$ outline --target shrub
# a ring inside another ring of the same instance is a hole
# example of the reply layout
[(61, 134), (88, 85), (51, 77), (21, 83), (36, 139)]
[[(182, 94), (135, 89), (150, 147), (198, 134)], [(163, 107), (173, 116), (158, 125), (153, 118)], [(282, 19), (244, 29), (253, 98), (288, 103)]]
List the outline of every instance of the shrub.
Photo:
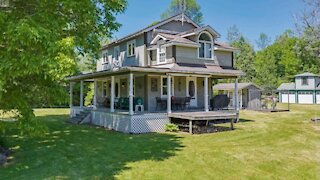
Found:
[(179, 130), (179, 129), (178, 125), (170, 123), (168, 124), (166, 124), (165, 127), (165, 131), (174, 132), (180, 131)]

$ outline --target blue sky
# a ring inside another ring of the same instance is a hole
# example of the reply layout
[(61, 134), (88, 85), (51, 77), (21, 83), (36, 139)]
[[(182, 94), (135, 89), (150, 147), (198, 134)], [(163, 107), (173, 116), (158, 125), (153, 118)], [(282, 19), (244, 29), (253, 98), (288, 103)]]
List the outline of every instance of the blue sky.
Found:
[[(235, 24), (243, 35), (244, 34), (254, 45), (260, 33), (264, 32), (274, 40), (276, 36), (288, 29), (295, 29), (295, 20), (293, 16), (297, 13), (303, 10), (303, 5), (302, 0), (198, 0), (198, 3), (201, 7), (204, 18), (204, 24), (210, 25), (223, 36), (218, 41), (225, 41), (228, 28)], [(117, 15), (117, 19), (122, 25), (118, 32), (115, 33), (115, 37), (120, 38), (143, 28), (153, 22), (160, 19), (161, 12), (164, 12), (172, 0), (128, 0), (128, 7), (124, 14)]]

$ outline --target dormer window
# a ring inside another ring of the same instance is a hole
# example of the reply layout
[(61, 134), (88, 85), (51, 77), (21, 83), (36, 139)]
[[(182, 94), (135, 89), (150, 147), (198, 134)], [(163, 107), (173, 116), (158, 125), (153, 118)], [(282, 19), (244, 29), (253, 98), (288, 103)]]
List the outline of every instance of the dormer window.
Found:
[(306, 77), (302, 77), (302, 84), (303, 86), (307, 86), (308, 84), (308, 78)]
[(159, 45), (158, 52), (158, 62), (159, 64), (167, 62), (166, 61), (166, 47)]
[(130, 57), (135, 55), (135, 40), (128, 42), (127, 45), (127, 56)]
[(206, 32), (204, 32), (200, 34), (198, 41), (200, 45), (199, 49), (198, 50), (198, 57), (204, 59), (212, 59), (213, 55), (212, 46), (213, 48), (213, 40), (212, 36), (208, 33)]

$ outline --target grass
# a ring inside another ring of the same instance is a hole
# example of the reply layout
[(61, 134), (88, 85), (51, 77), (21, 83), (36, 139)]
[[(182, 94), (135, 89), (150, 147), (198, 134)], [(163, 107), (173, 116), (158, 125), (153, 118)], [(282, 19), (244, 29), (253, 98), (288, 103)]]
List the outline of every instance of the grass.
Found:
[(291, 105), (291, 112), (271, 113), (266, 113), (242, 110), (241, 115), (242, 121), (235, 125), (236, 130), (211, 134), (193, 135), (182, 133), (176, 134), (172, 133), (135, 135), (128, 135), (89, 126), (76, 126), (63, 123), (68, 113), (68, 109), (42, 109), (36, 110), (37, 118), (49, 127), (50, 131), (44, 138), (29, 138), (11, 134), (8, 138), (8, 144), (16, 149), (14, 154), (12, 164), (0, 169), (0, 179), (105, 179), (117, 178), (122, 179), (320, 179), (320, 124), (311, 123), (309, 119), (316, 114), (320, 115), (320, 105)]

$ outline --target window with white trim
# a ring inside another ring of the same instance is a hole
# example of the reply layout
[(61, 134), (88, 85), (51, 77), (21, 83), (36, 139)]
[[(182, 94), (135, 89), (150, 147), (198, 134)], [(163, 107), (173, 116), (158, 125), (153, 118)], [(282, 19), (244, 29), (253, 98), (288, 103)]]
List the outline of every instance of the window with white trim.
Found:
[(165, 63), (166, 61), (166, 47), (160, 45), (159, 48), (158, 53), (159, 63)]
[(103, 54), (102, 52), (102, 62), (103, 64), (107, 64), (108, 62), (108, 52), (104, 52)]
[(136, 55), (135, 54), (135, 40), (128, 42), (127, 45), (127, 55), (128, 57)]
[(204, 33), (201, 33), (198, 40), (200, 45), (199, 49), (198, 50), (198, 56), (199, 58), (208, 59), (212, 59), (213, 57), (213, 50), (212, 52), (213, 46), (213, 40), (210, 34), (206, 32), (202, 32)]
[(308, 84), (308, 77), (302, 77), (302, 84), (303, 86), (307, 86)]
[(118, 46), (114, 47), (114, 56), (115, 60), (119, 60), (120, 52), (120, 48), (121, 47)]
[[(162, 77), (161, 78), (161, 95), (162, 97), (166, 97), (167, 95), (167, 88), (168, 88), (167, 84), (167, 80), (168, 78), (164, 76)], [(171, 76), (171, 96), (175, 95), (174, 94), (174, 80)]]

